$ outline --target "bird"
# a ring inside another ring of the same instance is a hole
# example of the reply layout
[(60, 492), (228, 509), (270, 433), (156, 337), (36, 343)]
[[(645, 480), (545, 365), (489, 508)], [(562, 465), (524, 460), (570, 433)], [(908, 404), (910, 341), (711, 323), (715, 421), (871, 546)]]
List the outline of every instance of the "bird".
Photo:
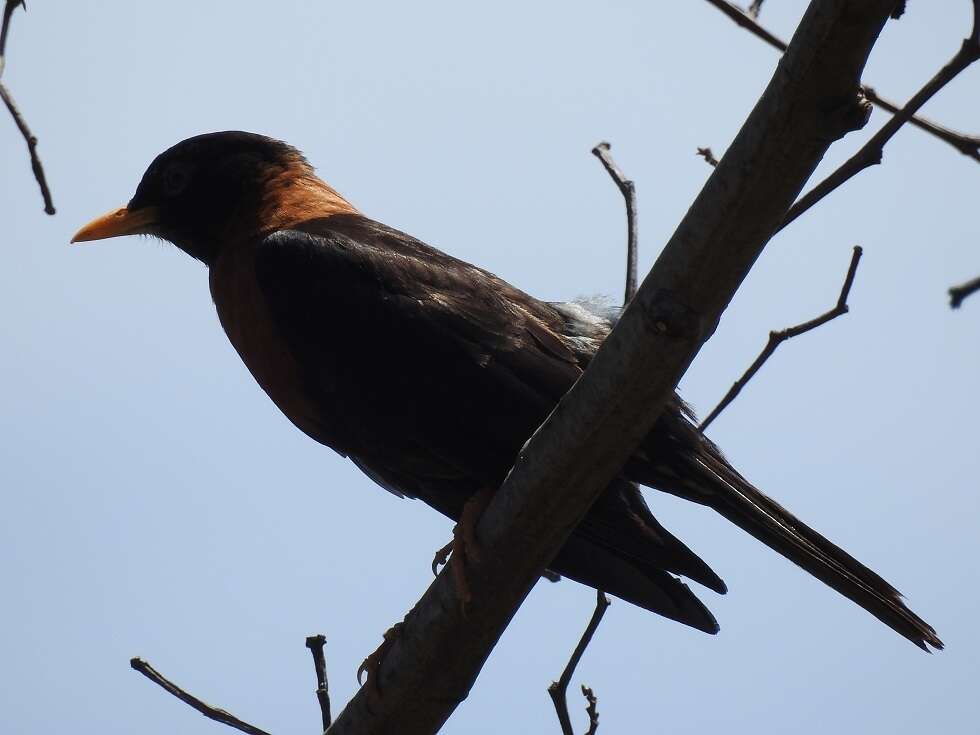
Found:
[[(580, 376), (615, 323), (616, 314), (573, 302), (542, 302), (496, 276), (365, 215), (317, 175), (301, 152), (287, 143), (255, 133), (228, 131), (192, 136), (161, 153), (149, 165), (128, 204), (88, 223), (72, 238), (73, 243), (127, 235), (150, 235), (168, 241), (208, 267), (210, 290), (222, 328), (255, 379), (285, 416), (309, 437), (343, 455), (380, 486), (400, 497), (418, 499), (457, 522), (450, 562), (459, 585), (465, 585), (466, 553), (476, 553), (475, 521), (506, 476), (523, 445)], [(640, 490), (641, 485), (707, 506), (863, 608), (924, 651), (944, 647), (934, 629), (909, 609), (893, 586), (751, 484), (698, 429), (689, 406), (675, 393), (646, 437), (549, 564), (548, 571), (604, 591), (667, 618), (713, 635), (720, 629), (714, 616), (681, 577), (722, 595), (728, 587), (709, 565), (657, 521)]]

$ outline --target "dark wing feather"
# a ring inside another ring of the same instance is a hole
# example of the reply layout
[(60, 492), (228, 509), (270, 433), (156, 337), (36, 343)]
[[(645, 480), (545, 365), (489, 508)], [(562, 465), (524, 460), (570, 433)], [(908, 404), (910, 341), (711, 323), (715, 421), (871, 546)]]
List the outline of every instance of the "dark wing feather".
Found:
[(463, 474), (484, 484), (499, 485), (520, 447), (582, 371), (574, 356), (545, 320), (558, 318), (545, 306), (485, 272), (443, 254), (406, 235), (359, 217), (343, 217), (309, 222), (300, 230), (280, 231), (264, 239), (256, 256), (256, 274), (277, 324), (299, 363), (308, 369), (305, 388), (333, 417), (336, 449), (368, 460), (375, 454), (405, 459), (405, 470)]
[[(274, 319), (297, 361), (304, 369), (304, 389), (330, 420), (329, 444), (349, 457), (374, 480), (396, 494), (418, 497), (450, 517), (457, 517), (465, 500), (482, 486), (499, 486), (521, 447), (579, 375), (591, 352), (562, 330), (567, 325), (559, 312), (482, 270), (452, 258), (400, 232), (362, 217), (345, 215), (306, 223), (301, 228), (273, 233), (261, 243), (256, 255), (256, 275)], [(557, 571), (702, 630), (714, 632), (718, 624), (696, 597), (667, 571), (683, 574), (721, 592), (725, 584), (694, 554), (656, 522), (633, 485), (613, 483), (551, 566)]]

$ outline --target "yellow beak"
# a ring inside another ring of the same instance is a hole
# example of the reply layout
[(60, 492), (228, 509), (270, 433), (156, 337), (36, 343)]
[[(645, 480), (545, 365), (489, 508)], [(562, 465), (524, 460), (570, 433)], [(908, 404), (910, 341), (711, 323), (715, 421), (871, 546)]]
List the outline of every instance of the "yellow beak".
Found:
[(90, 222), (81, 228), (71, 239), (71, 243), (97, 240), (120, 236), (138, 234), (151, 234), (154, 227), (158, 222), (158, 210), (154, 207), (146, 207), (134, 210), (123, 207), (110, 212)]

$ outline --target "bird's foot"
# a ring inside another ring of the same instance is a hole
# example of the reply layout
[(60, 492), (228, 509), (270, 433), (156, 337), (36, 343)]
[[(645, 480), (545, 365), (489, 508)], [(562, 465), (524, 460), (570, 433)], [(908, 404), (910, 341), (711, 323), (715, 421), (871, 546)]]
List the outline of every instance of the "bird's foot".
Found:
[(371, 687), (370, 692), (377, 698), (381, 698), (381, 691), (378, 679), (378, 672), (381, 664), (391, 647), (400, 635), (404, 624), (402, 621), (394, 625), (383, 634), (383, 640), (379, 647), (364, 660), (357, 670), (357, 680), (360, 685), (362, 675), (366, 675), (364, 685)]
[(465, 566), (468, 561), (478, 563), (482, 554), (481, 546), (476, 536), (476, 525), (493, 496), (493, 489), (484, 489), (473, 496), (464, 504), (460, 517), (453, 530), (453, 538), (448, 544), (437, 551), (432, 561), (432, 570), (435, 575), (440, 567), (448, 562), (464, 612), (472, 598), (467, 580)]

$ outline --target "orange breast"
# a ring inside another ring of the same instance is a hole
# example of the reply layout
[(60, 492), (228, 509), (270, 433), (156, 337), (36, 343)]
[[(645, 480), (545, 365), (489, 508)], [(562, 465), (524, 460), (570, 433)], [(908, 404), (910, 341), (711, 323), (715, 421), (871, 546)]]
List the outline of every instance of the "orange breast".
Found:
[(223, 253), (211, 264), (209, 279), (211, 292), (222, 327), (243, 361), (259, 384), (284, 414), (300, 429), (319, 441), (317, 427), (320, 423), (316, 407), (305, 392), (300, 368), (287, 345), (278, 332), (256, 278), (255, 270), (254, 249), (246, 244), (236, 247), (226, 247)]

